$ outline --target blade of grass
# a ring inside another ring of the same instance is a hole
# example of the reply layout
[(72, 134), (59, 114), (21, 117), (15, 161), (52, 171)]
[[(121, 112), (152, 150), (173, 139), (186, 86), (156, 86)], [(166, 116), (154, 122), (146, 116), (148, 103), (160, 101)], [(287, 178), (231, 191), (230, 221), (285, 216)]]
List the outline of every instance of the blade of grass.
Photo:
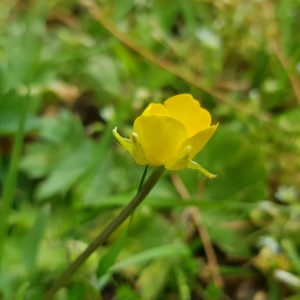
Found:
[(30, 286), (30, 282), (28, 281), (27, 281), (20, 285), (20, 287), (18, 289), (16, 297), (16, 300), (21, 300), (25, 299), (25, 295), (27, 290), (28, 290)]
[(184, 273), (180, 267), (178, 266), (177, 265), (174, 269), (176, 277), (179, 293), (179, 299), (182, 300), (190, 300), (191, 298), (191, 293), (189, 285), (187, 281), (188, 281)]
[(127, 230), (126, 230), (119, 236), (117, 241), (113, 244), (105, 255), (103, 255), (99, 261), (98, 266), (96, 273), (98, 277), (99, 278), (105, 275), (110, 267), (113, 265), (116, 259), (123, 247), (125, 243), (125, 241), (127, 237)]
[(153, 259), (162, 259), (172, 257), (172, 258), (188, 256), (190, 255), (188, 247), (186, 245), (179, 243), (173, 243), (175, 244), (170, 244), (159, 246), (142, 251), (114, 264), (109, 270), (109, 271), (113, 273), (122, 271), (124, 269), (129, 266), (137, 264), (145, 264)]
[(25, 130), (26, 119), (28, 111), (30, 95), (30, 89), (28, 89), (27, 95), (23, 102), (23, 106), (20, 118), (18, 131), (15, 137), (12, 153), (10, 166), (8, 172), (4, 185), (2, 198), (2, 202), (0, 214), (0, 271), (2, 267), (2, 263), (4, 247), (7, 236), (8, 221), (16, 188), (20, 158)]
[(37, 213), (36, 219), (32, 227), (29, 231), (25, 237), (23, 248), (23, 257), (24, 263), (26, 267), (26, 271), (29, 276), (33, 276), (36, 270), (36, 267), (40, 244), (44, 234), (50, 215), (50, 206), (47, 205), (43, 207)]
[(282, 242), (282, 246), (283, 248), (286, 252), (288, 256), (291, 260), (293, 263), (294, 267), (298, 274), (299, 276), (300, 272), (300, 258), (293, 241), (289, 239), (283, 239)]

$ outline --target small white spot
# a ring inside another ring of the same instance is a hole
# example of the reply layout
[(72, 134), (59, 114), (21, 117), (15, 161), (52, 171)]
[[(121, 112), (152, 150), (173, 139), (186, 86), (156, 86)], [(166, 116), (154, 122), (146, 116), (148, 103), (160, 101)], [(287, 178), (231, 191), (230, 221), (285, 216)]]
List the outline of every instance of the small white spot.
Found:
[(138, 138), (138, 134), (136, 132), (132, 132), (132, 135), (137, 138)]
[(99, 111), (100, 116), (105, 120), (108, 121), (112, 119), (114, 117), (115, 113), (114, 107), (111, 105), (109, 105), (105, 107)]
[(219, 49), (221, 46), (221, 40), (219, 35), (208, 28), (202, 28), (196, 32), (196, 36), (202, 43), (202, 44), (208, 48), (215, 49)]
[(275, 270), (274, 275), (275, 278), (282, 282), (294, 287), (299, 288), (300, 286), (300, 282), (299, 278), (292, 274), (284, 270), (282, 270), (278, 269), (280, 270)]

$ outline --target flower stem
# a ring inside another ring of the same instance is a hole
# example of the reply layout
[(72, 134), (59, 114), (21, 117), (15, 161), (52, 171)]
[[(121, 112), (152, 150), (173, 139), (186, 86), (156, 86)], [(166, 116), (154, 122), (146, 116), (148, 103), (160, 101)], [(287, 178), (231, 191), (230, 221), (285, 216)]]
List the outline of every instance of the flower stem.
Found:
[(144, 184), (144, 183), (148, 169), (148, 163), (145, 168), (141, 179), (140, 184), (138, 188), (138, 192), (141, 190)]
[(68, 283), (68, 282), (71, 277), (77, 270), (87, 259), (102, 243), (106, 241), (109, 237), (134, 211), (137, 207), (146, 197), (155, 185), (161, 176), (165, 169), (163, 166), (161, 166), (156, 168), (143, 186), (132, 200), (120, 213), (117, 217), (110, 222), (107, 226), (89, 245), (65, 271), (60, 277), (53, 285), (45, 296), (44, 300), (51, 300), (59, 289)]

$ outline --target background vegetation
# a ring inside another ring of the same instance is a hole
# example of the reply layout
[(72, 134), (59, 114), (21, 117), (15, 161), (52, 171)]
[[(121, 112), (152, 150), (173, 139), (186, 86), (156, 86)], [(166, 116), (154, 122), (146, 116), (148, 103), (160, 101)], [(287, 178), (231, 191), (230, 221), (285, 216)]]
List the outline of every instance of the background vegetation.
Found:
[(300, 214), (299, 197), (300, 175), (300, 87), (299, 83), (300, 63), (300, 0), (261, 1), (211, 0), (156, 0), (102, 0), (97, 2), (68, 0), (34, 1), (1, 0), (0, 5), (0, 166), (1, 213), (0, 222), (0, 299), (41, 299), (51, 284), (69, 264), (134, 195), (143, 172), (112, 138), (111, 130), (117, 125), (123, 136), (131, 132), (133, 121), (150, 102), (162, 102), (170, 96), (181, 93), (191, 93), (213, 115), (213, 123), (220, 122), (218, 130), (196, 160), (219, 177), (211, 182), (195, 172), (166, 173), (147, 199), (136, 212), (127, 235), (128, 223), (123, 226), (92, 256), (72, 279), (69, 285), (58, 292), (57, 299), (116, 299), (121, 300), (186, 299), (300, 299)]

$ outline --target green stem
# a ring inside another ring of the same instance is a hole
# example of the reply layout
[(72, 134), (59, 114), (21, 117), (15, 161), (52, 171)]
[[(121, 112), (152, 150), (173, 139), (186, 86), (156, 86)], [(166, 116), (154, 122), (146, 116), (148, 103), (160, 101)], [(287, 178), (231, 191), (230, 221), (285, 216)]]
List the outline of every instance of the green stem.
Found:
[(89, 245), (75, 261), (71, 264), (54, 284), (45, 296), (44, 300), (51, 300), (54, 296), (57, 291), (62, 287), (66, 285), (71, 277), (77, 270), (86, 260), (102, 243), (106, 241), (113, 232), (132, 214), (137, 207), (146, 197), (155, 185), (161, 176), (165, 168), (162, 166), (156, 168), (141, 189), (128, 205), (123, 209), (117, 217), (110, 222), (107, 226)]
[(22, 107), (18, 130), (15, 137), (13, 147), (10, 166), (8, 172), (3, 189), (2, 202), (0, 213), (0, 273), (2, 267), (3, 255), (5, 240), (7, 236), (8, 220), (10, 213), (14, 196), (16, 189), (18, 174), (19, 163), (21, 154), (23, 140), (25, 132), (26, 118), (29, 104), (30, 96), (30, 88), (28, 91), (26, 98), (22, 99), (23, 103), (22, 102), (23, 107)]
[(145, 168), (141, 179), (140, 184), (138, 188), (138, 192), (140, 191), (144, 184), (144, 183), (148, 169), (148, 163)]

